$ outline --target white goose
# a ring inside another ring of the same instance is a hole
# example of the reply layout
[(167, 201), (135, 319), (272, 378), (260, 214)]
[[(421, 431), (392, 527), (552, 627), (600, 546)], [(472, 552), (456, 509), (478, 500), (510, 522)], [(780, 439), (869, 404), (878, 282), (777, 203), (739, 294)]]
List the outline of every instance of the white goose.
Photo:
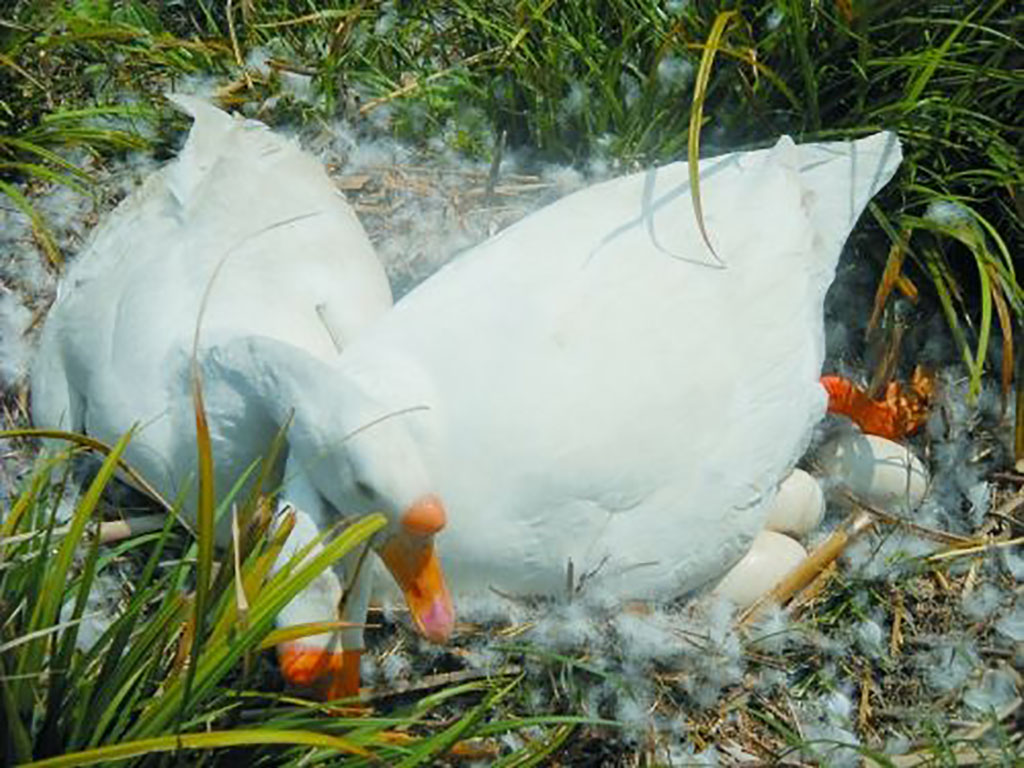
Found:
[[(569, 564), (586, 589), (624, 598), (672, 598), (714, 581), (742, 556), (761, 529), (777, 487), (807, 447), (812, 428), (825, 414), (826, 395), (819, 381), (824, 354), (823, 301), (844, 242), (868, 200), (890, 179), (902, 157), (896, 136), (884, 132), (852, 143), (796, 145), (785, 137), (771, 149), (729, 155), (701, 162), (701, 192), (714, 255), (705, 246), (692, 213), (686, 164), (676, 164), (603, 183), (562, 199), (463, 255), (403, 298), (387, 316), (353, 342), (340, 363), (340, 372), (369, 398), (346, 407), (366, 409), (366, 417), (423, 405), (390, 424), (404, 430), (448, 513), (449, 526), (437, 539), (449, 584), (455, 597), (494, 588), (513, 593), (564, 595)], [(397, 486), (393, 476), (377, 488)], [(289, 366), (282, 348), (278, 365)]]
[[(177, 96), (172, 99), (196, 120), (180, 158), (152, 176), (108, 217), (67, 273), (45, 325), (32, 377), (34, 423), (78, 430), (111, 442), (135, 423), (144, 425), (127, 449), (126, 459), (169, 499), (195, 480), (195, 432), (188, 381), (193, 340), (205, 296), (198, 348), (217, 472), (216, 487), (223, 493), (266, 449), (272, 436), (295, 408), (283, 497), (300, 512), (282, 560), (314, 538), (329, 509), (363, 509), (349, 463), (311, 478), (301, 468), (313, 464), (330, 441), (363, 425), (340, 414), (328, 383), (340, 349), (392, 307), (387, 279), (355, 214), (315, 160), (259, 123), (233, 118), (199, 99)], [(403, 589), (426, 604), (411, 603), (414, 612), (430, 612), (423, 631), (441, 640), (451, 628), (453, 614), (429, 545), (432, 532), (443, 524), (443, 510), (424, 492), (403, 496), (387, 534), (397, 547), (421, 553), (395, 564)], [(357, 684), (358, 656), (334, 654), (319, 668), (328, 635), (280, 648), (285, 674), (295, 682), (307, 682), (325, 666), (330, 678), (330, 694), (348, 692)], [(282, 624), (334, 619), (341, 586), (328, 571), (278, 617)], [(264, 343), (289, 350), (290, 365), (273, 369), (251, 351)], [(360, 587), (347, 602), (343, 619), (364, 622), (367, 588)], [(351, 652), (362, 648), (362, 632), (343, 632), (342, 645)], [(412, 510), (413, 531), (397, 524), (402, 510)], [(227, 543), (227, 520), (218, 534)]]

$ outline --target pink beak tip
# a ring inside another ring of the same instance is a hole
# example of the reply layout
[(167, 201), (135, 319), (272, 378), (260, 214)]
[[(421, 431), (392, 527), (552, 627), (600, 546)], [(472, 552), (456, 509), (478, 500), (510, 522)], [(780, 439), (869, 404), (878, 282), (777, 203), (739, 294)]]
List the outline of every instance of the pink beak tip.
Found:
[(430, 607), (425, 613), (418, 617), (418, 623), (423, 634), (430, 642), (441, 643), (447, 641), (451, 634), (454, 626), (454, 612), (449, 602), (439, 597), (433, 601)]

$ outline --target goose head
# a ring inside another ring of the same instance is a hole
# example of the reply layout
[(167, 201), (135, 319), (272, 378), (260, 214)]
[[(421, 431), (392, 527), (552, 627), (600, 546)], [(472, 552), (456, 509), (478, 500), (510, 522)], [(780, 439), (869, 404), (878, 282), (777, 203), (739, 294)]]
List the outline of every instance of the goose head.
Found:
[(291, 422), (288, 434), (288, 449), (317, 493), (340, 514), (347, 517), (382, 512), (389, 522), (370, 542), (404, 594), (417, 629), (428, 639), (441, 643), (449, 637), (454, 624), (454, 610), (433, 541), (446, 525), (445, 507), (409, 428), (409, 409), (389, 408), (382, 404), (380, 379), (370, 381), (288, 344), (262, 337), (248, 337), (222, 346), (215, 355), (220, 374), (233, 376), (241, 390), (260, 403), (277, 426)]
[(444, 503), (433, 488), (421, 457), (399, 416), (385, 417), (347, 437), (345, 454), (348, 464), (347, 493), (342, 494), (348, 507), (368, 512), (381, 512), (389, 519), (386, 528), (377, 535), (375, 550), (403, 593), (417, 629), (432, 642), (443, 642), (448, 639), (454, 625), (454, 611), (434, 542), (435, 536), (442, 533), (447, 521)]
[(435, 547), (435, 536), (441, 534), (447, 522), (445, 507), (401, 412), (389, 413), (356, 388), (335, 377), (333, 389), (345, 392), (329, 418), (304, 419), (298, 407), (289, 437), (290, 450), (296, 451), (315, 489), (333, 508), (346, 517), (378, 512), (385, 515), (388, 525), (377, 533), (371, 544), (403, 593), (416, 628), (433, 643), (447, 641), (454, 624), (454, 609)]

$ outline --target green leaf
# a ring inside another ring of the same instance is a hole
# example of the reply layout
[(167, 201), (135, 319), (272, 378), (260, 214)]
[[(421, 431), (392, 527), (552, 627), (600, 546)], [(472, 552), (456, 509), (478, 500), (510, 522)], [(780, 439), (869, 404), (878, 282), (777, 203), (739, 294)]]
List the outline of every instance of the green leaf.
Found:
[(342, 753), (369, 757), (369, 753), (364, 749), (341, 738), (322, 733), (294, 730), (236, 729), (228, 731), (212, 731), (200, 733), (183, 733), (120, 743), (28, 763), (24, 768), (68, 768), (110, 761), (122, 760), (137, 756), (165, 752), (176, 752), (183, 749), (199, 749), (208, 750), (231, 747), (263, 745), (303, 745), (322, 748)]

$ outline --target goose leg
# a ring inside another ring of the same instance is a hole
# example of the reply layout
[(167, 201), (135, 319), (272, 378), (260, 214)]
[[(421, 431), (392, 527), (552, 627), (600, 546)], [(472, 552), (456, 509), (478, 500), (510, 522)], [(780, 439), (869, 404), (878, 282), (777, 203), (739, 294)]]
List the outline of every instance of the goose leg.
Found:
[[(366, 620), (372, 584), (372, 570), (369, 563), (360, 564), (363, 559), (359, 553), (353, 553), (343, 559), (348, 589), (343, 591), (333, 570), (328, 569), (292, 601), (278, 617), (278, 625), (287, 626), (314, 621), (333, 620), (341, 604), (341, 621), (354, 625), (335, 633), (320, 634), (282, 644), (277, 650), (283, 675), (290, 684), (313, 689), (328, 700), (359, 695), (360, 664), (364, 646), (363, 626)], [(291, 540), (300, 528), (300, 518), (306, 518), (304, 525), (309, 526), (309, 515), (298, 513)], [(312, 536), (304, 535), (296, 543), (296, 550), (307, 544), (318, 534), (314, 531)], [(316, 544), (310, 554), (321, 548)]]
[(822, 376), (821, 382), (829, 397), (828, 412), (848, 417), (866, 433), (882, 436), (891, 439), (902, 439), (908, 432), (901, 413), (891, 398), (881, 401), (872, 400), (865, 391), (848, 380), (837, 376)]
[(344, 559), (342, 564), (346, 575), (346, 593), (342, 601), (341, 620), (351, 625), (340, 631), (343, 649), (340, 669), (332, 681), (327, 691), (327, 699), (357, 696), (359, 692), (361, 659), (364, 649), (364, 630), (373, 584), (372, 554), (368, 551), (353, 552)]
[[(336, 632), (329, 632), (286, 642), (278, 646), (277, 651), (283, 677), (290, 685), (312, 689), (322, 696), (333, 698), (358, 689), (358, 657), (346, 664), (345, 639)], [(328, 518), (323, 502), (301, 471), (289, 459), (285, 472), (286, 481), (279, 510), (288, 505), (296, 510), (294, 527), (277, 560), (276, 569), (291, 561), (298, 552), (308, 548), (307, 558), (316, 556), (323, 548), (320, 543), (313, 544)], [(313, 622), (337, 621), (343, 590), (332, 567), (322, 572), (278, 614), (277, 623), (280, 628)], [(355, 669), (355, 686), (350, 680)]]
[(915, 370), (909, 383), (905, 386), (897, 382), (889, 382), (882, 400), (874, 400), (862, 389), (849, 380), (835, 375), (821, 376), (821, 383), (828, 395), (828, 412), (843, 415), (851, 419), (865, 433), (899, 441), (913, 434), (927, 421), (935, 387), (934, 378), (919, 365)]
[[(341, 666), (340, 644), (336, 633), (322, 633), (283, 643), (277, 649), (283, 677), (288, 683), (295, 686), (319, 689), (324, 685), (322, 681), (331, 679)], [(337, 608), (342, 596), (341, 585), (332, 569), (325, 569), (278, 614), (277, 623), (280, 628), (313, 622), (334, 621), (337, 617)], [(320, 531), (307, 510), (296, 510), (295, 525), (274, 567), (278, 569), (293, 559), (296, 553), (309, 546)], [(321, 544), (313, 544), (306, 557), (315, 557), (322, 549)]]

